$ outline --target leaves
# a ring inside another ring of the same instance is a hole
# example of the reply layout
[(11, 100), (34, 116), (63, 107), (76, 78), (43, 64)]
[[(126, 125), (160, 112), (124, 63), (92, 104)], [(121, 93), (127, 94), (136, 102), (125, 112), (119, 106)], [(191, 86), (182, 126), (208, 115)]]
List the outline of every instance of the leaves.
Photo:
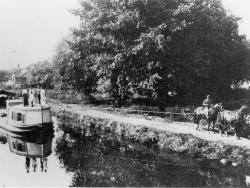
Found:
[(109, 83), (107, 92), (121, 99), (126, 100), (136, 94), (154, 98), (164, 105), (168, 102), (168, 98), (174, 97), (168, 93), (175, 93), (176, 103), (183, 101), (187, 103), (200, 102), (201, 98), (209, 92), (220, 100), (229, 94), (232, 84), (236, 85), (249, 77), (248, 75), (249, 45), (244, 36), (238, 34), (238, 18), (227, 13), (222, 6), (220, 0), (144, 0), (119, 1), (103, 0), (86, 1), (81, 2), (81, 7), (73, 13), (81, 18), (80, 27), (73, 30), (71, 38), (67, 42), (66, 49), (59, 51), (55, 59), (62, 82), (71, 86), (78, 91), (88, 94), (95, 91), (99, 83)]
[(51, 62), (47, 61), (42, 61), (44, 62), (40, 62), (29, 68), (28, 73), (28, 77), (27, 79), (29, 84), (37, 84), (41, 85), (46, 88), (49, 89), (53, 88), (54, 84), (54, 75), (53, 66)]

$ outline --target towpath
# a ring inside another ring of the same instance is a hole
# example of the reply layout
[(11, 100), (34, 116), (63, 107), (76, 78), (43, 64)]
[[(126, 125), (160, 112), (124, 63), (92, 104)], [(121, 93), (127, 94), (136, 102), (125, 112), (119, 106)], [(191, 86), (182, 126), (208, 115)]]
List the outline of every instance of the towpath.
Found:
[(72, 104), (64, 104), (56, 102), (57, 101), (50, 100), (50, 104), (55, 108), (68, 110), (81, 115), (88, 116), (96, 118), (101, 118), (108, 119), (111, 121), (137, 125), (155, 129), (160, 130), (176, 133), (183, 134), (190, 134), (194, 136), (205, 140), (212, 141), (220, 141), (230, 145), (233, 145), (243, 147), (250, 150), (250, 140), (245, 138), (238, 140), (233, 136), (226, 137), (225, 134), (222, 138), (220, 134), (211, 132), (210, 133), (206, 130), (197, 131), (195, 123), (187, 122), (182, 122), (170, 121), (163, 118), (157, 118), (146, 116), (120, 113), (116, 111), (110, 111), (104, 110), (100, 108), (95, 108), (82, 105)]

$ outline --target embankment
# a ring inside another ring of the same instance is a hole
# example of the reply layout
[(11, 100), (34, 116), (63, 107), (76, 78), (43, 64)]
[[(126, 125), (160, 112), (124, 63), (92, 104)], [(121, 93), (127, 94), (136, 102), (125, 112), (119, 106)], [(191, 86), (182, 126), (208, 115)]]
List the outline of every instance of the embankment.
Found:
[(54, 115), (56, 115), (59, 120), (66, 122), (70, 122), (70, 125), (75, 126), (78, 130), (80, 126), (84, 128), (88, 126), (94, 127), (114, 132), (119, 135), (128, 139), (145, 144), (156, 144), (161, 150), (177, 152), (184, 155), (189, 158), (202, 159), (224, 159), (233, 162), (233, 164), (250, 164), (250, 140), (243, 138), (239, 140), (232, 136), (228, 137), (222, 137), (218, 134), (210, 133), (206, 131), (196, 131), (193, 123), (174, 122), (160, 118), (149, 120), (142, 116), (128, 115), (120, 114), (116, 112), (109, 112), (79, 105), (64, 104), (53, 101), (50, 101)]

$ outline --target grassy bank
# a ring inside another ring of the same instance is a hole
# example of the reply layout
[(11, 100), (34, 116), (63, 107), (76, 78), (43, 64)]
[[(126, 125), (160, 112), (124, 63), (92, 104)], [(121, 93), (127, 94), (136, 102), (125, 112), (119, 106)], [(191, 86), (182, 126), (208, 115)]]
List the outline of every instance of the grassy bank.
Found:
[(130, 117), (123, 115), (118, 116), (117, 114), (109, 112), (101, 112), (98, 110), (94, 110), (88, 107), (62, 104), (58, 104), (51, 102), (52, 108), (55, 115), (61, 120), (65, 122), (70, 122), (69, 126), (75, 126), (76, 129), (89, 127), (88, 126), (114, 132), (119, 135), (133, 141), (151, 145), (152, 144), (156, 144), (161, 150), (177, 152), (186, 156), (186, 157), (200, 159), (225, 159), (228, 161), (238, 164), (250, 164), (250, 148), (245, 145), (238, 144), (238, 142), (233, 140), (235, 138), (225, 138), (221, 139), (216, 135), (211, 134), (209, 138), (207, 138), (207, 132), (196, 132), (192, 131), (193, 128), (191, 124), (185, 123), (179, 123), (161, 120), (144, 120), (143, 117)]

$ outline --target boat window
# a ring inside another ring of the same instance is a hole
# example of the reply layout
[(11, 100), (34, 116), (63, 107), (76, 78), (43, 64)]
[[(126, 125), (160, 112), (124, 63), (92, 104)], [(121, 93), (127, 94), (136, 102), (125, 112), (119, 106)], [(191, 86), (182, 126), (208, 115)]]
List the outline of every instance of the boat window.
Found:
[(12, 112), (12, 119), (16, 121), (22, 121), (24, 124), (25, 115), (21, 113), (18, 113)]
[(22, 117), (22, 123), (24, 123), (25, 115), (23, 113), (21, 119)]
[(15, 150), (16, 149), (16, 145), (15, 142), (12, 142), (12, 146)]
[(12, 113), (12, 119), (16, 121), (17, 119), (17, 113), (13, 112)]
[(25, 152), (26, 150), (25, 144), (19, 143), (17, 145), (17, 151)]
[(22, 114), (21, 113), (17, 113), (17, 121), (22, 121)]

